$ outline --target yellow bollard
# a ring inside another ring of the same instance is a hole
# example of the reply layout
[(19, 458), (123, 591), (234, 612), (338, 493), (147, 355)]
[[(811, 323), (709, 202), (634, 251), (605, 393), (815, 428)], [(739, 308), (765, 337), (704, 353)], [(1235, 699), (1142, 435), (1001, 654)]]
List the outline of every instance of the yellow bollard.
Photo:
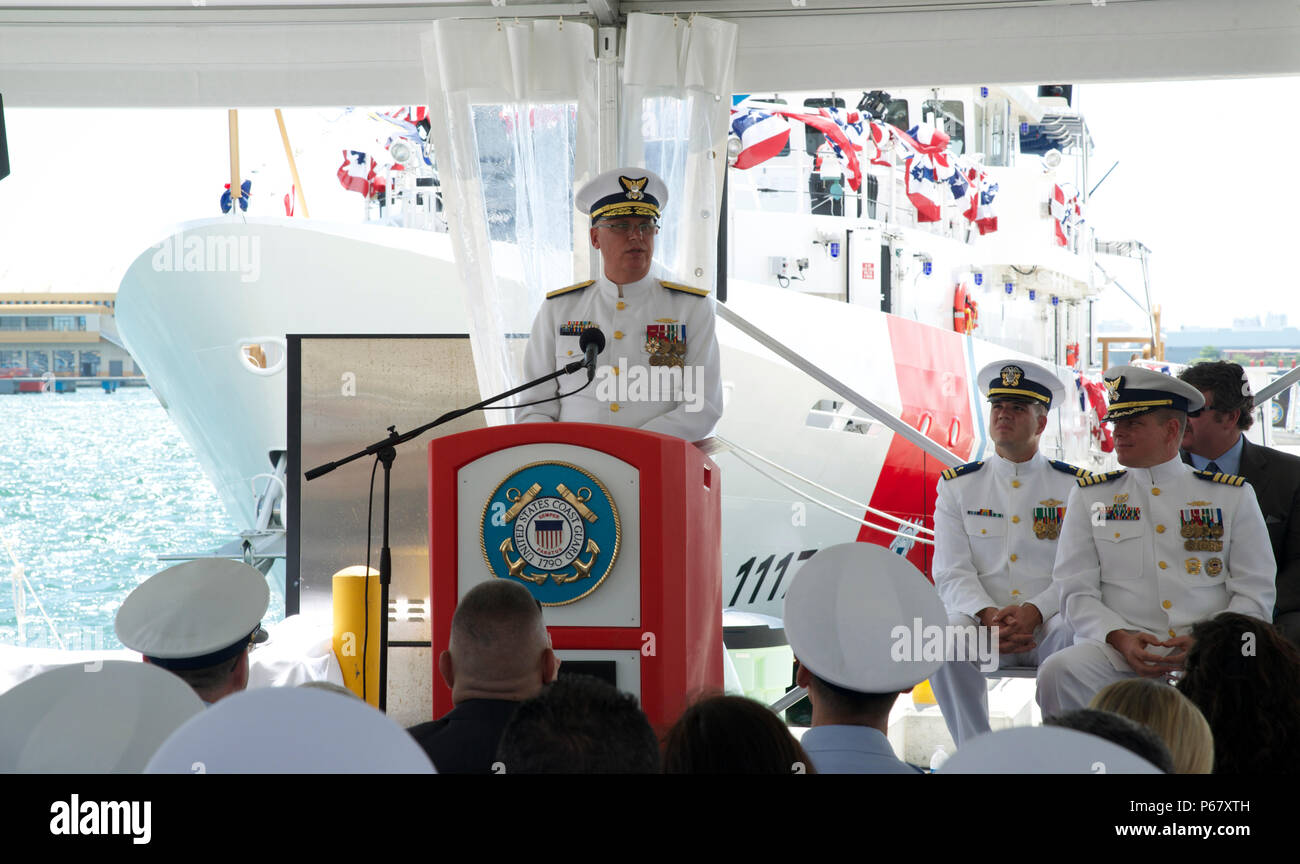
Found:
[(911, 694), (914, 707), (919, 708), (937, 704), (930, 683), (928, 679), (914, 687)]
[[(373, 706), (378, 707), (380, 654), (379, 645), (381, 624), (380, 613), (381, 595), (378, 570), (369, 567), (369, 579), (365, 579), (366, 568), (361, 565), (347, 567), (332, 576), (333, 630), (333, 649), (342, 671), (345, 686), (358, 696)], [(369, 582), (367, 615), (366, 589)], [(366, 629), (367, 616), (369, 623), (368, 639)]]

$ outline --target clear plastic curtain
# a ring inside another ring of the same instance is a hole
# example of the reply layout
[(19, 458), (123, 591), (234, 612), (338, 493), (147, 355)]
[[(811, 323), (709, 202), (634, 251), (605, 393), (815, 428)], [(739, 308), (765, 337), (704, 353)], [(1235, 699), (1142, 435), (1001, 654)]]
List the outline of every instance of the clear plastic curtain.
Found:
[(644, 14), (628, 15), (623, 72), (619, 144), (620, 164), (643, 165), (663, 177), (669, 189), (669, 206), (656, 247), (655, 263), (666, 276), (711, 291), (716, 284), (717, 238), (737, 40), (737, 25), (697, 16), (688, 19)]
[[(589, 267), (586, 242), (574, 244), (586, 229), (573, 211), (573, 188), (595, 175), (597, 144), (597, 80), (593, 30), (585, 25), (561, 21), (507, 22), (443, 20), (435, 23), (422, 42), (436, 162), (458, 270), (463, 283), (480, 391), (489, 396), (521, 382), (522, 345), (545, 292), (586, 277)], [(505, 422), (507, 413), (489, 414), (489, 422)]]

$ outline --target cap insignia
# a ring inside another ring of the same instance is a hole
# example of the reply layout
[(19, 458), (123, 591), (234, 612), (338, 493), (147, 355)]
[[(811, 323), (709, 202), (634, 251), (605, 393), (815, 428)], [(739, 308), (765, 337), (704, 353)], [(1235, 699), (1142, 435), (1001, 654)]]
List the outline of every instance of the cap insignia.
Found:
[(636, 201), (641, 200), (644, 196), (644, 189), (648, 181), (648, 177), (637, 179), (633, 179), (621, 176), (618, 179), (625, 190), (625, 195), (628, 200)]

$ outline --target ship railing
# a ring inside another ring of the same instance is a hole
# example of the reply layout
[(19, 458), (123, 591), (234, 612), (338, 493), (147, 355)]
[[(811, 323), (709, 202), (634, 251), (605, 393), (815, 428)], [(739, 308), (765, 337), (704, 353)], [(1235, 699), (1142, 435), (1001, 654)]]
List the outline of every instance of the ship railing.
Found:
[[(809, 502), (851, 521), (880, 533), (926, 545), (933, 545), (933, 540), (919, 535), (933, 536), (933, 530), (906, 519), (870, 506), (818, 483), (724, 437), (715, 435), (716, 439), (740, 462), (762, 476)], [(790, 477), (819, 491), (835, 497), (870, 515), (889, 520), (897, 524), (897, 529), (874, 523), (846, 512), (777, 477), (755, 464), (755, 461), (763, 463)]]
[(25, 625), (26, 621), (26, 600), (29, 593), (42, 618), (48, 626), (59, 649), (67, 650), (57, 628), (42, 604), (39, 595), (35, 590), (27, 576), (25, 567), (17, 558), (8, 538), (4, 532), (0, 532), (0, 540), (12, 564), (11, 577), (13, 584), (13, 592), (15, 616), (17, 623), (17, 644), (26, 645)]
[(833, 393), (865, 413), (942, 463), (946, 468), (963, 464), (965, 460), (905, 422), (888, 410), (869, 399), (746, 319), (724, 303), (718, 303), (717, 316), (757, 342), (765, 348), (827, 388)]

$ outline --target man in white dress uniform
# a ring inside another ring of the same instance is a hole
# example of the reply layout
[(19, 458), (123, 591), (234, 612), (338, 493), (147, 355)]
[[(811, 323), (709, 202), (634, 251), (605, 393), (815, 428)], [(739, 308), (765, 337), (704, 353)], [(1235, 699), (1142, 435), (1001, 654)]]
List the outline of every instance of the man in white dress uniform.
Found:
[[(655, 173), (640, 168), (623, 168), (601, 174), (577, 192), (576, 204), (591, 217), (590, 242), (602, 254), (602, 277), (551, 291), (536, 316), (525, 356), (525, 374), (530, 381), (583, 356), (579, 344), (582, 331), (595, 326), (603, 332), (608, 345), (599, 355), (595, 381), (574, 395), (521, 408), (516, 414), (520, 422), (552, 421), (605, 423), (701, 440), (709, 435), (722, 413), (722, 390), (713, 303), (706, 290), (658, 278), (650, 270), (659, 216), (667, 201), (667, 188)], [(522, 401), (530, 402), (577, 390), (585, 384), (585, 372), (575, 372), (529, 390)]]
[(1270, 622), (1275, 598), (1275, 563), (1265, 523), (1252, 488), (1239, 476), (1197, 471), (1178, 457), (1188, 414), (1202, 410), (1205, 399), (1198, 389), (1173, 377), (1140, 367), (1118, 366), (1103, 373), (1110, 401), (1106, 421), (1114, 423), (1117, 460), (1128, 469), (1084, 478), (1070, 496), (1054, 568), (1063, 612), (1075, 635), (1075, 645), (1057, 653), (1039, 668), (1037, 697), (1045, 717), (1087, 706), (1093, 695), (1111, 681), (1137, 676), (1161, 678), (1182, 668), (1191, 644), (1191, 625), (1224, 611), (1234, 611)]
[[(977, 376), (978, 385), (990, 403), (990, 430), (996, 456), (944, 471), (938, 486), (935, 520), (934, 582), (949, 614), (949, 624), (965, 628), (998, 627), (998, 666), (1036, 666), (1053, 652), (1071, 644), (1072, 634), (1058, 613), (1058, 595), (1051, 578), (1059, 531), (1069, 493), (1087, 472), (1067, 463), (1049, 459), (1039, 451), (1039, 439), (1046, 426), (1050, 408), (1064, 396), (1064, 386), (1051, 372), (1035, 363), (1007, 359), (987, 365)], [(930, 683), (956, 745), (990, 730), (986, 681), (980, 667), (991, 672), (991, 658), (975, 659), (967, 650), (964, 660), (950, 656)]]

